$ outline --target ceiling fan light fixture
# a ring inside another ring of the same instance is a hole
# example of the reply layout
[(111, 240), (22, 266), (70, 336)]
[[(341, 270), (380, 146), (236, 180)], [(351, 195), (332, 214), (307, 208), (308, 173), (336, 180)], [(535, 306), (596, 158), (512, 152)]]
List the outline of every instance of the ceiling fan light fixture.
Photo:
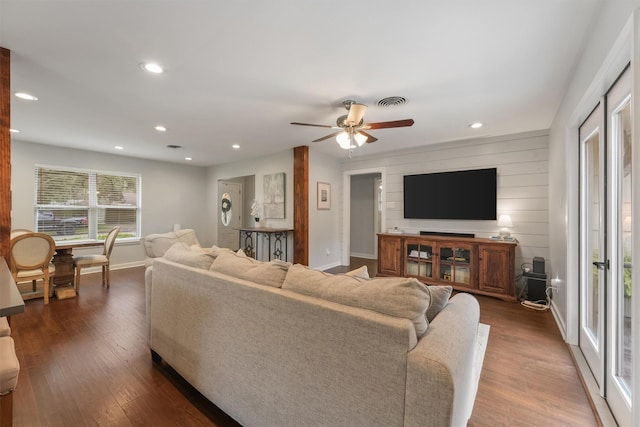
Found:
[(355, 140), (358, 147), (360, 147), (367, 141), (367, 137), (364, 135), (358, 132), (356, 132), (353, 136)]
[(342, 132), (336, 136), (336, 140), (341, 148), (347, 150), (348, 150), (355, 147), (351, 145), (351, 140), (350, 136), (347, 131), (343, 131), (345, 132)]

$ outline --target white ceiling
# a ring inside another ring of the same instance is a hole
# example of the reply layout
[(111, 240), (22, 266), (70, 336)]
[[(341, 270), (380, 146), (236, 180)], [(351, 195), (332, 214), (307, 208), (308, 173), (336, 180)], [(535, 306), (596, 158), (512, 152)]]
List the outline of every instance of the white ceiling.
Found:
[[(354, 157), (440, 142), (549, 128), (583, 48), (584, 40), (603, 0), (417, 0), (413, 1), (353, 0), (196, 1), (192, 0), (114, 1), (0, 0), (0, 46), (11, 50), (11, 90), (29, 92), (40, 98), (35, 103), (12, 97), (11, 127), (21, 130), (12, 139), (183, 163), (188, 155), (194, 165), (212, 165), (254, 158), (306, 144), (331, 132), (327, 129), (289, 125), (293, 121), (333, 125), (338, 116), (346, 113), (341, 103), (349, 98), (369, 105), (364, 122), (372, 122), (414, 118), (414, 127), (370, 131), (379, 140), (354, 151)], [(346, 159), (347, 155), (332, 139), (312, 144), (328, 154)], [(141, 71), (139, 63), (152, 60), (161, 63), (167, 71), (158, 77)], [(404, 96), (409, 102), (403, 106), (377, 107), (377, 100), (390, 96)], [(486, 124), (477, 131), (467, 126), (477, 120)], [(169, 129), (161, 134), (152, 128), (161, 123)], [(182, 145), (178, 151), (166, 148), (167, 144)], [(125, 147), (116, 153), (114, 145)]]

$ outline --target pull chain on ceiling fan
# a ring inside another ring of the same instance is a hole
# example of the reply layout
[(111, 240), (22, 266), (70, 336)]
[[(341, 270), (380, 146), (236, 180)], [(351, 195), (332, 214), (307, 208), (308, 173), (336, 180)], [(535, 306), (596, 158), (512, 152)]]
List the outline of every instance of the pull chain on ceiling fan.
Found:
[(364, 123), (363, 119), (367, 106), (348, 99), (342, 103), (349, 113), (339, 117), (336, 122), (337, 126), (323, 125), (295, 122), (291, 122), (292, 125), (297, 125), (338, 129), (337, 131), (311, 142), (320, 142), (335, 136), (337, 141), (341, 148), (349, 150), (361, 146), (365, 143), (371, 143), (377, 141), (377, 138), (365, 131), (368, 130), (411, 126), (415, 123), (413, 119), (408, 119), (384, 122), (368, 123)]

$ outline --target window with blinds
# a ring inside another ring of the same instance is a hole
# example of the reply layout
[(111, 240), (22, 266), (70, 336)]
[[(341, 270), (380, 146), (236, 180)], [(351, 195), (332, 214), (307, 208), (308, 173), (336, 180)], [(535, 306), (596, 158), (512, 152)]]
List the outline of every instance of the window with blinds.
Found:
[(45, 166), (35, 166), (35, 230), (49, 234), (56, 240), (73, 240), (92, 239), (103, 240), (113, 226), (120, 226), (119, 239), (140, 238), (140, 183), (141, 179), (139, 175), (77, 169), (67, 169)]

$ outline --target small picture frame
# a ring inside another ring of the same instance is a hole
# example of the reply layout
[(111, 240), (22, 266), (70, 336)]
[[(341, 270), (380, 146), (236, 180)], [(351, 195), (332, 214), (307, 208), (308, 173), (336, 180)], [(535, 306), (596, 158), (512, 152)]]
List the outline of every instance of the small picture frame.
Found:
[(317, 182), (317, 210), (330, 210), (331, 206), (331, 184), (322, 182)]

